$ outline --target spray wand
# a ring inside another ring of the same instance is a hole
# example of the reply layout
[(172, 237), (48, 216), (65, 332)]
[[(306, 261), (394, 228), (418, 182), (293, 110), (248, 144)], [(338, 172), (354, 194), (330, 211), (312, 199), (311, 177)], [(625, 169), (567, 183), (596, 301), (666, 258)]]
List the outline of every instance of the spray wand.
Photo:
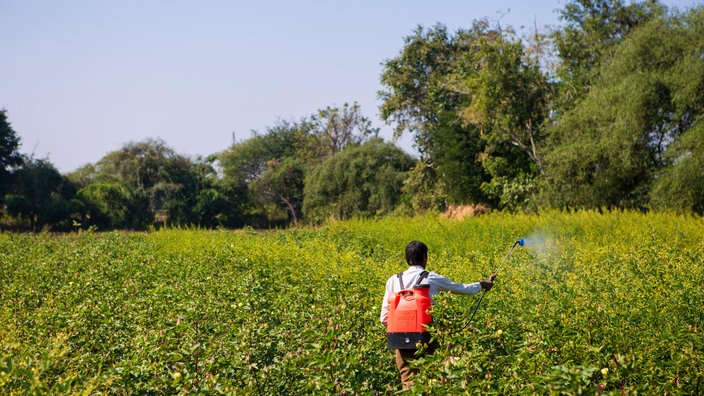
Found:
[[(493, 274), (491, 274), (490, 279), (493, 283), (493, 281), (509, 257), (516, 246), (519, 245), (522, 247), (525, 245), (525, 239), (521, 238), (515, 242), (511, 247), (499, 266)], [(488, 290), (484, 289), (474, 309), (470, 318), (467, 322), (461, 329), (454, 332), (450, 333), (451, 334), (462, 331), (467, 328), (472, 321), (481, 303), (484, 296)]]

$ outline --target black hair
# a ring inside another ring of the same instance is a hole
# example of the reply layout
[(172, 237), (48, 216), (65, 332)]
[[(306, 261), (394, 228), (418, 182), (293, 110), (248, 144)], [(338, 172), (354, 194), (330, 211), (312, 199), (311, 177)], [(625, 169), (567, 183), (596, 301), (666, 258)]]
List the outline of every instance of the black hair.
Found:
[(424, 266), (426, 262), (427, 258), (428, 248), (425, 244), (419, 241), (412, 241), (407, 245), (406, 250), (406, 260), (409, 266), (412, 265), (419, 265)]

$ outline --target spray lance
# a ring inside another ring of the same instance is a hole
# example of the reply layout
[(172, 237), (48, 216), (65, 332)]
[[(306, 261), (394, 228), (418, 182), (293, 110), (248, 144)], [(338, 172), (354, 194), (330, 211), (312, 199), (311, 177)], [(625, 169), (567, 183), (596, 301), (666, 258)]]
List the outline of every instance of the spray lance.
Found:
[[(491, 274), (490, 279), (493, 282), (499, 272), (508, 259), (514, 249), (517, 245), (524, 246), (525, 242), (524, 238), (519, 238), (511, 247), (499, 266), (494, 273)], [(457, 332), (462, 331), (467, 328), (472, 321), (484, 297), (488, 290), (484, 289), (477, 302), (470, 318), (467, 322), (461, 329), (451, 333), (452, 334)]]

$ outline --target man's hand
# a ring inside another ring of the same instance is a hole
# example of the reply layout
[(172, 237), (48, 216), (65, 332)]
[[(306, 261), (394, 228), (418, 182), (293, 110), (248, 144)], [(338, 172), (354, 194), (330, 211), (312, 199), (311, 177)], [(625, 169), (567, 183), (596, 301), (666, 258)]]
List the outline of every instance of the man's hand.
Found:
[(489, 291), (493, 286), (493, 281), (490, 277), (490, 279), (482, 281), (479, 282), (483, 290)]

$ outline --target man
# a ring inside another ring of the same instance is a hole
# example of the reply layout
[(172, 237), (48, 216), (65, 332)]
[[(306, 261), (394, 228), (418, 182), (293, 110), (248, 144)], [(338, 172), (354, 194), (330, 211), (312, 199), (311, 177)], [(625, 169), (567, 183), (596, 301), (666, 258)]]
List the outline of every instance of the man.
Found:
[[(429, 284), (429, 294), (431, 299), (442, 291), (447, 291), (460, 294), (475, 294), (483, 289), (489, 291), (494, 284), (491, 279), (470, 284), (456, 283), (445, 277), (433, 272), (428, 272), (426, 277), (420, 280), (420, 284)], [(406, 246), (406, 258), (409, 268), (403, 272), (401, 277), (404, 285), (412, 285), (416, 284), (424, 271), (427, 263), (428, 248), (423, 242), (413, 241)], [(416, 349), (395, 349), (396, 361), (404, 390), (410, 388), (414, 371), (409, 368), (408, 361), (415, 358)], [(390, 296), (400, 290), (398, 275), (393, 275), (386, 281), (386, 288), (381, 310), (380, 319), (381, 323), (387, 326), (388, 318), (388, 300)]]

